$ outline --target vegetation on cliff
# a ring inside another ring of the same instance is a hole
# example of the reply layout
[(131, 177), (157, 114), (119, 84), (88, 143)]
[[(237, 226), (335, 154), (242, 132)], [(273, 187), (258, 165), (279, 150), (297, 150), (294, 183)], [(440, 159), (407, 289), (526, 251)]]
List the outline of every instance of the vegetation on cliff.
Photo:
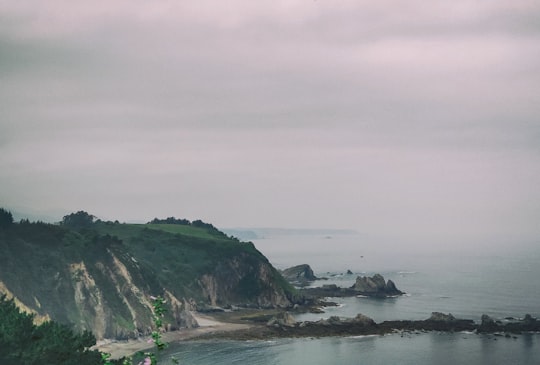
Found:
[(85, 212), (81, 211), (66, 216), (58, 225), (24, 220), (14, 223), (9, 213), (1, 215), (6, 224), (0, 225), (0, 292), (15, 298), (17, 305), (34, 314), (36, 319), (53, 319), (60, 323), (70, 324), (76, 331), (91, 330), (97, 338), (118, 338), (133, 337), (151, 332), (152, 322), (150, 296), (161, 296), (167, 300), (166, 321), (171, 329), (186, 326), (182, 321), (184, 311), (216, 306), (246, 305), (257, 307), (288, 307), (295, 301), (295, 291), (259, 251), (253, 245), (227, 236), (208, 223), (170, 218), (163, 220), (156, 219), (146, 224), (123, 224), (116, 222), (104, 222)]
[(1, 364), (44, 365), (94, 365), (100, 363), (101, 357), (100, 352), (88, 350), (96, 342), (95, 337), (89, 332), (85, 331), (81, 334), (76, 334), (67, 326), (50, 321), (45, 322), (39, 325), (35, 325), (33, 315), (21, 312), (12, 299), (8, 300), (4, 294), (0, 298), (0, 360)]

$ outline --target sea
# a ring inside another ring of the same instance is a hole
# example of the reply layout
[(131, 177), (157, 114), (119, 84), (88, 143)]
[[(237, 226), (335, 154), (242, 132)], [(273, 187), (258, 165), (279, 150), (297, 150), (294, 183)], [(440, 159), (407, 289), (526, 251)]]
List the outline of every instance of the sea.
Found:
[[(282, 269), (300, 264), (309, 264), (320, 279), (312, 285), (335, 284), (345, 287), (352, 286), (357, 276), (371, 275), (378, 273), (391, 280), (406, 294), (395, 298), (378, 299), (361, 297), (331, 298), (338, 306), (325, 308), (322, 314), (302, 314), (295, 317), (297, 321), (314, 321), (332, 316), (353, 317), (361, 313), (377, 321), (408, 319), (417, 320), (429, 318), (432, 312), (452, 313), (456, 318), (479, 320), (484, 313), (499, 321), (522, 318), (526, 313), (540, 319), (540, 244), (533, 242), (519, 242), (510, 240), (504, 244), (497, 244), (449, 241), (439, 244), (400, 244), (393, 242), (371, 240), (361, 235), (349, 232), (294, 232), (267, 233), (267, 235), (252, 241), (277, 269)], [(508, 337), (496, 334), (422, 332), (421, 331), (372, 336), (284, 339), (264, 341), (234, 341), (226, 340), (188, 341), (170, 345), (162, 357), (162, 364), (173, 363), (168, 360), (172, 355), (185, 365), (214, 364), (241, 364), (264, 365), (307, 364), (313, 365), (334, 364), (398, 364), (409, 365), (438, 364), (540, 364), (540, 333), (526, 333)]]

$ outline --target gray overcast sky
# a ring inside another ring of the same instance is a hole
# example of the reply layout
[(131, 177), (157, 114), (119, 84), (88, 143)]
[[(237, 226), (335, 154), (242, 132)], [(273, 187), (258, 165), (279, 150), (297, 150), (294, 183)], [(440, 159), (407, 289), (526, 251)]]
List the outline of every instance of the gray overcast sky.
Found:
[(206, 220), (219, 227), (258, 226), (350, 228), (373, 234), (381, 233), (413, 239), (499, 237), (540, 238), (540, 9), (538, 1), (495, 0), (417, 1), (331, 1), (327, 0), (243, 1), (157, 1), (135, 0), (76, 2), (70, 0), (0, 1), (0, 205), (13, 210), (57, 217), (83, 209), (103, 219), (130, 221), (172, 216)]

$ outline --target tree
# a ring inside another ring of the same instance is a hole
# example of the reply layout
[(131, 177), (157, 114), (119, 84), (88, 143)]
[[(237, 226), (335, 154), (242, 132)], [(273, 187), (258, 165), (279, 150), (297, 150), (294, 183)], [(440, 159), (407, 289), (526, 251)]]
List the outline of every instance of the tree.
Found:
[(46, 322), (38, 326), (34, 325), (32, 315), (21, 312), (12, 299), (8, 300), (4, 294), (0, 298), (0, 364), (34, 365), (94, 365), (100, 363), (101, 355), (98, 351), (88, 349), (96, 343), (95, 337), (88, 331), (81, 334), (75, 334), (69, 327), (52, 321)]
[(96, 217), (84, 211), (79, 211), (76, 213), (72, 213), (63, 217), (62, 224), (63, 225), (68, 227), (77, 229), (82, 228), (90, 228), (94, 222), (94, 220)]
[(13, 217), (11, 212), (2, 208), (0, 208), (0, 228), (6, 228), (10, 227), (13, 223)]

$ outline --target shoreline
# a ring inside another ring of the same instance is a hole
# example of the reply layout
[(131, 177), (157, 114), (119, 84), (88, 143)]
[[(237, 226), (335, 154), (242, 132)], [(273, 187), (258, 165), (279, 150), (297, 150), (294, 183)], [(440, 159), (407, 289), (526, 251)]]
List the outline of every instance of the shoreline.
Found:
[[(232, 332), (240, 330), (246, 330), (256, 325), (253, 324), (245, 324), (219, 321), (210, 316), (194, 312), (192, 314), (199, 325), (197, 328), (183, 329), (162, 333), (162, 341), (168, 343), (174, 343), (197, 338), (202, 336), (220, 333)], [(111, 359), (117, 359), (133, 355), (137, 352), (147, 350), (153, 348), (154, 344), (148, 341), (152, 338), (149, 336), (145, 336), (138, 339), (120, 340), (104, 340), (100, 341), (90, 349), (111, 354)]]
[[(476, 323), (470, 319), (458, 319), (449, 314), (433, 312), (430, 318), (423, 320), (396, 320), (377, 323), (368, 317), (359, 314), (354, 318), (333, 317), (315, 322), (297, 322), (293, 320), (289, 324), (275, 318), (277, 311), (255, 311), (234, 313), (230, 312), (212, 315), (192, 313), (200, 327), (192, 329), (184, 329), (163, 333), (163, 341), (167, 343), (177, 343), (189, 340), (225, 339), (232, 340), (266, 340), (276, 338), (316, 338), (338, 336), (356, 336), (385, 335), (390, 333), (411, 332), (419, 331), (424, 332), (468, 332), (480, 334), (502, 334), (507, 337), (529, 332), (540, 333), (540, 321), (528, 315), (521, 319), (516, 319), (503, 323), (484, 315), (481, 319), (481, 323)], [(132, 355), (139, 351), (143, 351), (154, 347), (153, 343), (147, 340), (151, 337), (147, 336), (135, 340), (119, 341), (105, 341), (91, 348), (111, 354), (111, 358), (116, 359)], [(272, 325), (268, 321), (268, 315), (274, 319)]]

